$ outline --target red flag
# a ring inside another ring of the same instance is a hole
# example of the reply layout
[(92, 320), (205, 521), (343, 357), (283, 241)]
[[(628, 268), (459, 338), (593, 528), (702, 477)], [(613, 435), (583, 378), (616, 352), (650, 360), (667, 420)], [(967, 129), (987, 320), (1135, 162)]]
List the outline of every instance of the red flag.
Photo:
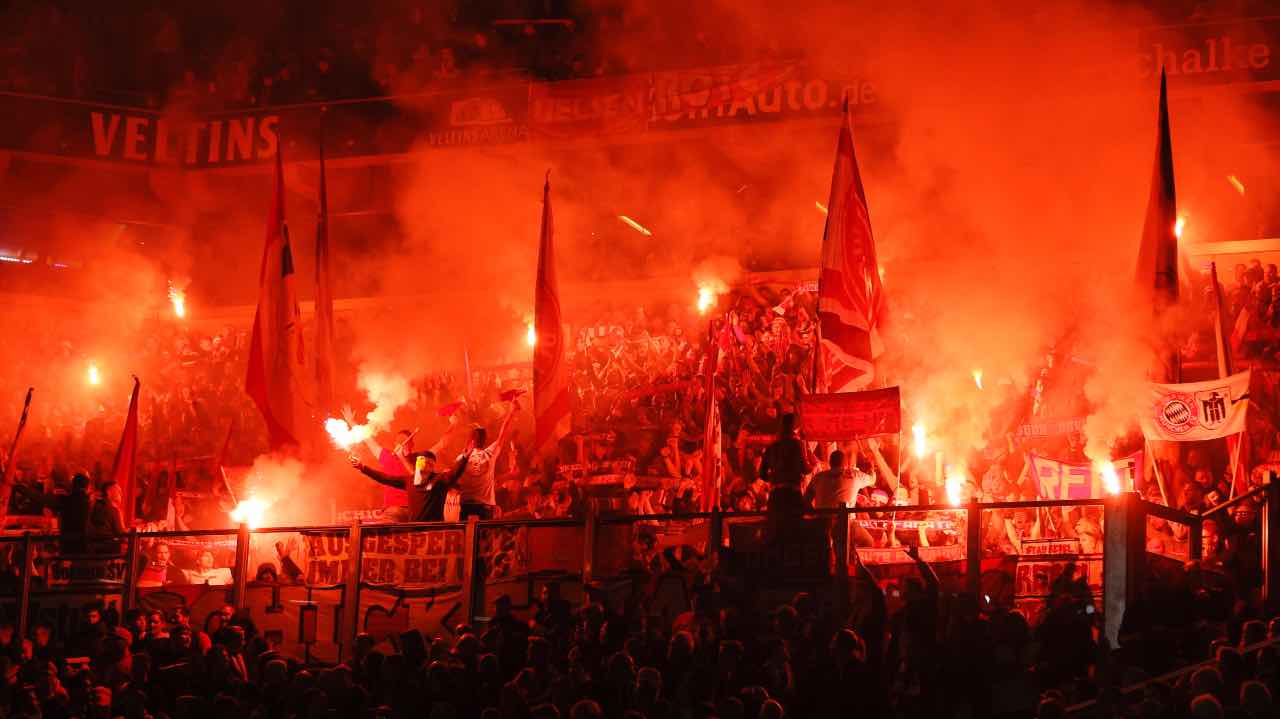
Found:
[(134, 519), (136, 501), (135, 492), (136, 458), (138, 439), (138, 401), (140, 386), (140, 381), (135, 377), (126, 421), (112, 466), (111, 480), (117, 483), (121, 489), (124, 500), (122, 523), (127, 527), (131, 525)]
[(294, 263), (284, 216), (284, 189), (282, 161), (278, 150), (274, 194), (269, 216), (260, 277), (259, 299), (255, 315), (246, 382), (246, 390), (261, 412), (267, 425), (272, 449), (299, 444), (300, 397), (300, 381), (305, 372), (305, 357), (301, 331), (300, 312), (296, 296)]
[(535, 430), (534, 451), (537, 455), (567, 431), (571, 408), (561, 313), (555, 270), (553, 243), (553, 224), (548, 176), (545, 186), (535, 296), (534, 407)]
[(317, 220), (315, 254), (315, 344), (315, 372), (318, 408), (326, 413), (332, 409), (333, 392), (334, 356), (333, 344), (334, 328), (333, 301), (331, 281), (331, 258), (329, 248), (326, 172), (323, 139), (320, 144), (319, 215)]
[(701, 511), (707, 512), (720, 507), (722, 443), (722, 424), (719, 403), (715, 395), (715, 381), (719, 368), (719, 350), (728, 343), (727, 327), (722, 324), (717, 337), (712, 322), (711, 332), (705, 369), (705, 389), (707, 404), (706, 424), (704, 430), (703, 446), (702, 489)]
[(879, 333), (884, 321), (884, 302), (867, 202), (854, 150), (851, 115), (846, 97), (832, 181), (820, 263), (818, 313), (821, 343), (821, 363), (825, 370), (817, 385), (831, 392), (855, 391), (869, 386), (875, 377), (874, 360), (884, 351)]
[(1160, 84), (1158, 114), (1158, 134), (1152, 180), (1137, 265), (1137, 281), (1141, 291), (1153, 293), (1154, 307), (1158, 311), (1176, 303), (1179, 295), (1178, 272), (1178, 239), (1176, 235), (1176, 199), (1169, 116), (1167, 102), (1167, 84), (1163, 69)]

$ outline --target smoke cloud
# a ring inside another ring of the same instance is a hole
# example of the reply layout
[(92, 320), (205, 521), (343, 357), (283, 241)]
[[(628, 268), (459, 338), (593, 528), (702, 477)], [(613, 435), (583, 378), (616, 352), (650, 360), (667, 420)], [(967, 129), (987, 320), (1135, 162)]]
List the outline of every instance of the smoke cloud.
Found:
[[(992, 417), (1030, 389), (1050, 347), (1068, 338), (1082, 366), (1089, 454), (1098, 457), (1128, 429), (1159, 332), (1133, 292), (1133, 269), (1149, 185), (1155, 134), (1157, 80), (1135, 66), (1144, 28), (1162, 20), (1138, 10), (1065, 0), (1039, 4), (1015, 17), (979, 3), (799, 4), (591, 0), (596, 20), (579, 29), (577, 48), (605, 66), (643, 70), (802, 55), (807, 76), (831, 78), (859, 91), (854, 132), (890, 308), (889, 349), (879, 373), (902, 388), (907, 410), (957, 460), (996, 438)], [(464, 351), (477, 366), (529, 360), (523, 322), (531, 315), (542, 181), (550, 169), (559, 268), (568, 322), (588, 320), (601, 300), (639, 304), (672, 300), (642, 283), (593, 298), (590, 283), (671, 278), (688, 286), (673, 295), (691, 310), (698, 286), (714, 281), (732, 284), (744, 267), (816, 267), (824, 219), (838, 120), (831, 114), (790, 123), (756, 121), (706, 130), (658, 130), (615, 138), (541, 138), (527, 144), (445, 151), (420, 138), (411, 152), (374, 171), (357, 163), (330, 165), (329, 186), (340, 300), (373, 297), (379, 301), (342, 310), (354, 336), (344, 355), (348, 397), (366, 391), (375, 408), (368, 421), (385, 428), (408, 399), (408, 379), (436, 369), (461, 367)], [(201, 301), (216, 294), (223, 305), (253, 304), (270, 181), (265, 167), (203, 175), (175, 170), (138, 170), (133, 183), (113, 190), (111, 217), (148, 218), (162, 199), (165, 223), (123, 225), (64, 215), (43, 224), (52, 247), (95, 248), (78, 287), (93, 313), (52, 300), (13, 308), (0, 321), (9, 337), (62, 325), (78, 336), (77, 356), (60, 358), (47, 385), (78, 398), (83, 364), (91, 353), (123, 396), (131, 349), (120, 341), (166, 310), (166, 283), (186, 283), (193, 322), (209, 310)], [(1267, 123), (1243, 94), (1221, 93), (1208, 111), (1191, 93), (1191, 79), (1171, 79), (1171, 112), (1180, 204), (1189, 218), (1185, 243), (1221, 239), (1240, 226), (1242, 196), (1224, 181), (1236, 163), (1275, 164), (1274, 150), (1240, 148)], [(306, 163), (290, 166), (288, 208), (303, 297), (309, 297), (316, 169)], [(48, 206), (75, 205), (101, 185), (91, 169), (65, 174), (43, 192)], [(260, 474), (278, 498), (297, 485), (301, 467), (264, 466)], [(6, 191), (29, 182), (17, 158), (2, 179)], [(11, 376), (5, 393), (17, 402), (30, 379)], [(393, 89), (409, 93), (423, 87), (402, 76)], [(222, 312), (227, 322), (247, 322), (248, 312)], [(617, 219), (624, 214), (649, 231), (647, 235)]]

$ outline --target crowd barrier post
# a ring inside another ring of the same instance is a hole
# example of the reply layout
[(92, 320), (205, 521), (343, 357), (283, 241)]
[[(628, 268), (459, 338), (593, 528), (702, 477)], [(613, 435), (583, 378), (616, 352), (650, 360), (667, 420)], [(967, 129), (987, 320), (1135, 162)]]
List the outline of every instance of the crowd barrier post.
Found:
[(126, 541), (126, 548), (125, 559), (126, 569), (123, 581), (122, 596), (121, 600), (122, 610), (126, 612), (134, 608), (137, 603), (137, 571), (140, 548), (137, 527), (129, 529)]
[(847, 510), (831, 518), (833, 533), (832, 540), (834, 556), (836, 586), (836, 598), (837, 606), (842, 613), (849, 609), (849, 580), (848, 563), (850, 538), (849, 525), (855, 515), (851, 513)]
[(464, 555), (462, 585), (462, 604), (464, 612), (463, 621), (468, 624), (472, 624), (476, 615), (476, 598), (483, 595), (477, 586), (477, 581), (482, 579), (476, 571), (476, 564), (478, 553), (478, 517), (473, 515), (467, 518), (463, 543)]
[(362, 528), (360, 520), (356, 517), (348, 529), (348, 563), (343, 585), (341, 603), (342, 608), (340, 637), (344, 657), (350, 652), (354, 652), (356, 638), (359, 632), (359, 590), (363, 553)]
[(1139, 494), (1130, 492), (1116, 495), (1105, 500), (1104, 516), (1103, 598), (1106, 636), (1113, 646), (1117, 646), (1120, 629), (1127, 608), (1139, 595), (1145, 563), (1146, 540), (1146, 512)]
[(711, 516), (710, 520), (711, 524), (708, 531), (708, 545), (707, 554), (715, 560), (714, 566), (718, 569), (720, 564), (720, 558), (723, 545), (723, 520), (722, 511), (718, 505), (712, 508)]
[(594, 561), (599, 522), (595, 507), (588, 502), (584, 519), (584, 535), (582, 570), (582, 576), (581, 580), (584, 587), (590, 584), (593, 578)]
[(966, 566), (966, 578), (965, 587), (967, 592), (976, 597), (981, 596), (982, 523), (981, 525), (982, 510), (975, 498), (966, 506), (966, 544), (965, 548)]
[(1280, 607), (1280, 482), (1273, 473), (1266, 486), (1265, 494), (1266, 500), (1260, 519), (1261, 525), (1260, 539), (1262, 548), (1263, 594), (1264, 605), (1274, 610)]
[(243, 609), (247, 603), (247, 589), (250, 555), (250, 545), (251, 537), (248, 524), (242, 522), (238, 526), (235, 561), (233, 592), (233, 606), (238, 610)]
[(34, 555), (34, 544), (30, 531), (24, 531), (21, 550), (22, 564), (20, 572), (20, 593), (18, 605), (17, 632), (18, 638), (27, 637), (30, 608), (30, 597)]

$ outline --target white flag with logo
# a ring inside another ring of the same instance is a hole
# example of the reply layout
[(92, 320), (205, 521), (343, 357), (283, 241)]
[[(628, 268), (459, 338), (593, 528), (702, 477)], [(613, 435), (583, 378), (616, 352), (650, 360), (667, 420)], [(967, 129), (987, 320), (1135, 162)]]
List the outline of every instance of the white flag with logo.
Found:
[(1150, 384), (1148, 396), (1139, 409), (1139, 419), (1146, 439), (1173, 441), (1194, 441), (1223, 438), (1245, 430), (1249, 396), (1250, 372), (1245, 371), (1225, 378), (1203, 382), (1178, 384)]

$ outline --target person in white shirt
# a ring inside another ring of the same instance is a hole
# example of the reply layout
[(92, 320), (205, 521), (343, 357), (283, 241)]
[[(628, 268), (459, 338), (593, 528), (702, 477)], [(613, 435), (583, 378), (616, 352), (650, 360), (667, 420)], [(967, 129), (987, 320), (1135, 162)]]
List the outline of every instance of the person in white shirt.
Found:
[(874, 484), (874, 479), (868, 474), (858, 471), (850, 472), (845, 469), (845, 453), (837, 449), (829, 455), (830, 469), (815, 474), (806, 489), (806, 497), (814, 508), (853, 507), (855, 495), (863, 488)]
[(513, 416), (519, 408), (518, 400), (513, 398), (496, 440), (486, 445), (487, 433), (484, 427), (475, 427), (465, 452), (458, 457), (459, 461), (466, 459), (466, 468), (458, 484), (461, 499), (460, 520), (464, 521), (471, 516), (476, 516), (480, 519), (490, 519), (494, 518), (496, 502), (495, 468), (502, 449), (505, 445)]
[(228, 585), (234, 583), (230, 568), (214, 568), (214, 557), (211, 551), (203, 550), (198, 555), (196, 569), (184, 571), (188, 583), (198, 585), (202, 584), (215, 585)]

